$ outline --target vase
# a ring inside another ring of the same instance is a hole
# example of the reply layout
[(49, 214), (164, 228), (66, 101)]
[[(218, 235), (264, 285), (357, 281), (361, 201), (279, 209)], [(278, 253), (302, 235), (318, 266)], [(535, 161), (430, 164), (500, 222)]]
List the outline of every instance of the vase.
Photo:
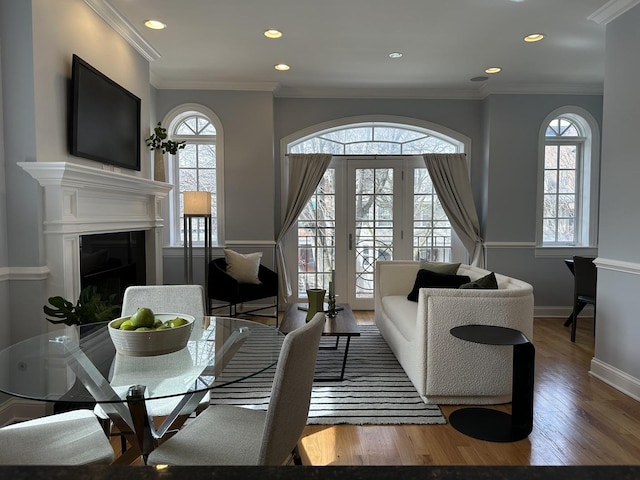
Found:
[(324, 311), (324, 299), (326, 290), (322, 289), (307, 289), (308, 304), (308, 308), (306, 317), (306, 321), (309, 322), (317, 312)]
[(166, 178), (164, 160), (164, 155), (161, 149), (154, 149), (154, 180), (164, 182), (166, 182)]

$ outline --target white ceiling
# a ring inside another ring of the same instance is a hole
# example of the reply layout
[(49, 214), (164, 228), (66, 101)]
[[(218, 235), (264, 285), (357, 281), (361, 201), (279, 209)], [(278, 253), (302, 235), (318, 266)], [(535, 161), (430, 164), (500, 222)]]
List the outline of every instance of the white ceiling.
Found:
[[(628, 7), (628, 0), (390, 0), (84, 0), (104, 17), (133, 31), (131, 35), (149, 57), (152, 82), (157, 88), (224, 88), (274, 91), (279, 96), (311, 95), (442, 96), (479, 96), (494, 92), (598, 93), (602, 91), (604, 76), (605, 25), (613, 11)], [(471, 82), (471, 78), (484, 75), (484, 68), (499, 65), (503, 71), (484, 82)], [(149, 17), (158, 19), (169, 25), (165, 30), (155, 31), (142, 26)], [(522, 40), (525, 35), (539, 32), (547, 36), (540, 43), (528, 44)], [(269, 28), (282, 30), (284, 37), (270, 41), (262, 33)], [(288, 63), (292, 69), (287, 72), (278, 72), (273, 68), (276, 63)], [(395, 60), (389, 58), (388, 53), (400, 51), (405, 56)]]

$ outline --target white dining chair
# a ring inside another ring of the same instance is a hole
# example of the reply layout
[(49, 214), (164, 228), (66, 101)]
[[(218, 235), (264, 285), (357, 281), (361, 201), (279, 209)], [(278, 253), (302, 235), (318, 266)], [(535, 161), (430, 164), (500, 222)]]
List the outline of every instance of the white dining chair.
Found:
[(114, 451), (98, 420), (92, 411), (83, 409), (43, 417), (14, 424), (0, 428), (0, 464), (7, 465), (70, 465), (93, 464), (110, 464), (114, 458)]
[(309, 408), (317, 353), (325, 319), (324, 313), (317, 313), (310, 322), (288, 334), (284, 340), (276, 368), (268, 409), (264, 411), (225, 405), (212, 405), (172, 437), (149, 454), (148, 465), (281, 465), (292, 455), (295, 463), (301, 463), (297, 447), (297, 443), (306, 424)]
[[(155, 313), (179, 313), (194, 316), (197, 323), (205, 314), (205, 307), (206, 301), (204, 289), (201, 285), (152, 285), (148, 286), (129, 286), (124, 292), (121, 316), (129, 316), (136, 312), (139, 307), (148, 307)], [(161, 417), (169, 415), (183, 398), (179, 396), (162, 399), (146, 401), (148, 415), (152, 417)], [(209, 406), (210, 396), (207, 392), (198, 405), (195, 411), (197, 415)], [(108, 416), (99, 403), (94, 409), (95, 414), (103, 421), (107, 421)], [(118, 362), (114, 362), (110, 380), (118, 384)], [(171, 428), (178, 428), (187, 419), (182, 415), (174, 423)], [(160, 369), (161, 362), (157, 360)], [(156, 361), (152, 357), (150, 361)], [(125, 446), (123, 442), (123, 451)]]

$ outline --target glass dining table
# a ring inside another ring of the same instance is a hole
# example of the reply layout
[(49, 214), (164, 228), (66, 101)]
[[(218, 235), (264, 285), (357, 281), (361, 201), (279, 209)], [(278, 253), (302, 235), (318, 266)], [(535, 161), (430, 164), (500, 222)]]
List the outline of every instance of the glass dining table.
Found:
[[(132, 446), (118, 463), (129, 463), (141, 455), (145, 459), (160, 439), (173, 429), (177, 419), (190, 415), (210, 390), (248, 379), (273, 367), (277, 362), (284, 337), (275, 327), (243, 319), (207, 316), (196, 320), (186, 347), (176, 352), (154, 356), (135, 357), (117, 353), (109, 335), (107, 322), (79, 327), (69, 327), (30, 338), (0, 350), (0, 392), (25, 399), (49, 402), (64, 402), (71, 407), (97, 403)], [(150, 413), (168, 406), (170, 411), (160, 419), (151, 417)]]

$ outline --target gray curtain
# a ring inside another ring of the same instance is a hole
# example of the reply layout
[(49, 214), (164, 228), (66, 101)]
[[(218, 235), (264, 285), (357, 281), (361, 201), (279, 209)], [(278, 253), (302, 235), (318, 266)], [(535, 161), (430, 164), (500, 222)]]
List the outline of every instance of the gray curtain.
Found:
[(481, 268), (485, 268), (485, 248), (480, 233), (479, 221), (473, 198), (465, 154), (424, 154), (425, 163), (437, 194), (453, 228), (468, 252), (470, 264)]
[(292, 291), (284, 254), (284, 239), (288, 232), (296, 225), (298, 218), (309, 200), (314, 193), (331, 161), (333, 155), (327, 154), (290, 154), (288, 158), (289, 162), (288, 189), (287, 204), (282, 225), (276, 240), (276, 254), (278, 266), (280, 287), (280, 293), (284, 295), (285, 303), (292, 294)]

